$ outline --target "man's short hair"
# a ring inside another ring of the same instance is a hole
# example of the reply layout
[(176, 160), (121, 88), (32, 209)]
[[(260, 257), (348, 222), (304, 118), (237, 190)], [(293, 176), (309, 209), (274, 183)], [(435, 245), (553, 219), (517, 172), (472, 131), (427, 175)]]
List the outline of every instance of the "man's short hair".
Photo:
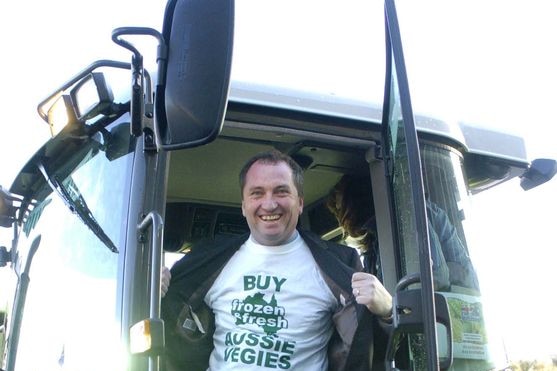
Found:
[(277, 150), (271, 150), (256, 154), (245, 163), (239, 174), (240, 190), (243, 198), (243, 190), (245, 186), (247, 173), (253, 164), (260, 161), (261, 163), (275, 165), (281, 162), (286, 163), (290, 168), (292, 172), (292, 178), (299, 197), (303, 197), (303, 169), (289, 156)]

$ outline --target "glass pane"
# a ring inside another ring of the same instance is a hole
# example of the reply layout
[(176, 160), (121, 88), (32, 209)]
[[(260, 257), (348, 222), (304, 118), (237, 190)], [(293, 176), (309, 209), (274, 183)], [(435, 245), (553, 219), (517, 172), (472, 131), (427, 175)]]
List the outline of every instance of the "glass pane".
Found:
[[(25, 250), (37, 236), (41, 237), (39, 248), (33, 257), (29, 271), (30, 283), (27, 292), (19, 342), (17, 349), (16, 370), (56, 370), (60, 369), (91, 370), (121, 369), (126, 354), (120, 343), (120, 327), (117, 315), (117, 276), (120, 255), (111, 251), (56, 193), (50, 193), (44, 200), (40, 201), (33, 210), (24, 226), (20, 243), (21, 260), (30, 259)], [(132, 155), (126, 155), (110, 160), (105, 151), (91, 151), (65, 179), (59, 179), (64, 184), (72, 184), (72, 197), (80, 197), (87, 205), (93, 217), (122, 253), (126, 235), (126, 220), (130, 182)], [(116, 143), (123, 150), (129, 146), (129, 140)], [(48, 194), (49, 190), (41, 189), (38, 194)]]
[(406, 139), (404, 133), (404, 123), (402, 115), (401, 107), (395, 68), (393, 60), (392, 66), (393, 70), (391, 82), (391, 89), (387, 140), (389, 143), (389, 153), (391, 177), (391, 184), (396, 216), (398, 244), (401, 262), (400, 263), (402, 277), (411, 273), (419, 273), (419, 261), (418, 252), (415, 241), (417, 232), (416, 228), (414, 204), (412, 198), (412, 191), (410, 185), (410, 179), (408, 157), (406, 149)]
[[(451, 320), (453, 363), (452, 370), (474, 371), (489, 370), (502, 363), (504, 353), (497, 338), (492, 336), (486, 323), (478, 278), (467, 246), (466, 233), (468, 225), (466, 214), (468, 196), (463, 174), (462, 158), (457, 151), (449, 147), (424, 143), (420, 150), (426, 205), (427, 221), (434, 287), (436, 292), (444, 296), (448, 304)], [(416, 244), (417, 231), (414, 206), (410, 184), (409, 164), (403, 122), (396, 81), (394, 78), (391, 85), (391, 98), (388, 142), (390, 146), (390, 169), (392, 174), (391, 183), (396, 216), (401, 275), (406, 275), (420, 272), (419, 254)], [(426, 343), (423, 334), (409, 335), (410, 367), (415, 370), (427, 370), (426, 355)], [(437, 323), (437, 332), (439, 359), (442, 361), (447, 354), (449, 338), (447, 328)]]
[[(431, 249), (436, 250), (442, 256), (448, 272), (448, 281), (441, 286), (437, 287), (437, 291), (447, 298), (450, 312), (452, 328), (453, 365), (452, 370), (480, 371), (493, 369), (504, 363), (504, 351), (491, 330), (487, 326), (478, 278), (469, 251), (466, 236), (470, 221), (466, 211), (468, 210), (468, 196), (463, 175), (462, 159), (459, 153), (448, 147), (437, 145), (424, 144), (421, 149), (424, 172), (428, 216), (430, 221)], [(438, 334), (440, 355), (446, 350), (444, 335)]]
[(424, 145), (421, 150), (427, 213), (429, 221), (431, 250), (433, 255), (443, 255), (440, 264), (446, 264), (448, 273), (447, 280), (439, 283), (436, 287), (438, 291), (452, 291), (459, 290), (476, 295), (479, 295), (479, 285), (477, 276), (469, 255), (464, 231), (466, 219), (465, 210), (467, 198), (466, 189), (464, 185), (461, 163), (461, 157), (455, 152), (446, 147)]

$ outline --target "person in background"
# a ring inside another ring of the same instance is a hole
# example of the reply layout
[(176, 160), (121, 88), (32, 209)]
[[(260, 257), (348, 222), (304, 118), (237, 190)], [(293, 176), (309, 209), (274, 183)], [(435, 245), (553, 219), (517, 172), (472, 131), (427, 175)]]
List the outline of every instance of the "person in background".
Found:
[(242, 196), (242, 211), (250, 230), (250, 234), (234, 238), (227, 238), (196, 246), (172, 267), (169, 284), (163, 280), (162, 316), (166, 324), (167, 370), (268, 369), (317, 370), (369, 370), (373, 352), (373, 342), (386, 336), (386, 332), (371, 330), (378, 328), (388, 329), (392, 310), (392, 297), (375, 276), (361, 271), (362, 267), (356, 249), (323, 240), (310, 232), (297, 229), (298, 219), (303, 210), (303, 171), (291, 158), (277, 151), (259, 153), (247, 161), (240, 173), (240, 188)]
[(364, 271), (377, 276), (381, 274), (378, 252), (375, 216), (373, 212), (373, 201), (370, 180), (364, 176), (348, 175), (344, 175), (331, 191), (326, 201), (327, 207), (337, 220), (344, 233), (344, 238), (349, 237), (355, 241), (361, 254), (364, 267)]
[[(327, 207), (337, 219), (345, 234), (356, 240), (363, 259), (365, 271), (381, 278), (379, 251), (377, 243), (375, 216), (373, 206), (372, 189), (369, 177), (354, 175), (344, 175), (331, 191), (327, 200)], [(465, 247), (458, 235), (456, 229), (451, 223), (445, 211), (434, 203), (427, 201), (426, 206), (427, 210), (431, 252), (433, 264), (433, 273), (436, 290), (448, 290), (452, 284), (480, 291), (477, 276)]]

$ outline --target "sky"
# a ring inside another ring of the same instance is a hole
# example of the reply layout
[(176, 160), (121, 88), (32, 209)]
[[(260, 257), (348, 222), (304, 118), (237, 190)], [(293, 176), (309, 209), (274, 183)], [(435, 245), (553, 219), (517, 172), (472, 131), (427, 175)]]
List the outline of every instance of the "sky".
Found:
[[(554, 20), (557, 7), (552, 0), (442, 1), (417, 2), (406, 0), (397, 2), (413, 104), (416, 111), (450, 119), (486, 124), (524, 137), (529, 160), (542, 157), (557, 159), (557, 119), (552, 109), (557, 99), (557, 24)], [(129, 61), (131, 55), (110, 41), (111, 30), (121, 26), (147, 26), (160, 29), (165, 2), (161, 0), (86, 1), (82, 0), (33, 0), (28, 2), (6, 1), (0, 3), (0, 69), (3, 75), (0, 130), (0, 184), (7, 188), (26, 161), (49, 136), (48, 126), (36, 114), (36, 105), (53, 90), (95, 60), (109, 58)], [(494, 305), (509, 356), (514, 359), (557, 355), (556, 277), (557, 245), (556, 241), (557, 179), (524, 193), (516, 179), (472, 198), (472, 203), (484, 245), (490, 247), (479, 254), (476, 261), (487, 301)], [(351, 38), (342, 38), (339, 29), (362, 33), (374, 24), (382, 25), (381, 14), (370, 22), (361, 8), (365, 1), (345, 0), (338, 5), (328, 0), (293, 1), (237, 0), (236, 8), (244, 14), (237, 19), (237, 36), (252, 40), (235, 44), (234, 77), (241, 79), (261, 79), (271, 83), (310, 86), (335, 94), (376, 95), (364, 89), (372, 85), (382, 87), (383, 76), (367, 78), (352, 72), (366, 68), (365, 44)], [(275, 36), (250, 32), (244, 25), (250, 22), (261, 22), (260, 27), (276, 28)], [(318, 31), (310, 26), (321, 17), (331, 26)], [(382, 11), (381, 1), (371, 1), (370, 8), (375, 14)], [(354, 49), (362, 49), (363, 57), (345, 57)], [(319, 8), (309, 17), (302, 11)], [(317, 64), (313, 54), (324, 53)], [(292, 51), (285, 57), (282, 47)], [(314, 64), (306, 65), (311, 56)], [(2, 244), (8, 243), (4, 233)], [(286, 39), (295, 41), (280, 44)]]

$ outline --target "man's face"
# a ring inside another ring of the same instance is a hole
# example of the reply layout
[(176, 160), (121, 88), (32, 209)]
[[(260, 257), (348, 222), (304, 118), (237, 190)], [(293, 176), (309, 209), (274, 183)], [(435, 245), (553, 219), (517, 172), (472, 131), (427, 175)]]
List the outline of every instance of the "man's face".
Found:
[(288, 241), (295, 231), (299, 216), (303, 209), (303, 199), (299, 196), (293, 181), (292, 171), (286, 163), (269, 164), (258, 161), (251, 166), (246, 175), (245, 184), (242, 194), (242, 212), (247, 221), (253, 238), (260, 244), (270, 246), (280, 245)]

